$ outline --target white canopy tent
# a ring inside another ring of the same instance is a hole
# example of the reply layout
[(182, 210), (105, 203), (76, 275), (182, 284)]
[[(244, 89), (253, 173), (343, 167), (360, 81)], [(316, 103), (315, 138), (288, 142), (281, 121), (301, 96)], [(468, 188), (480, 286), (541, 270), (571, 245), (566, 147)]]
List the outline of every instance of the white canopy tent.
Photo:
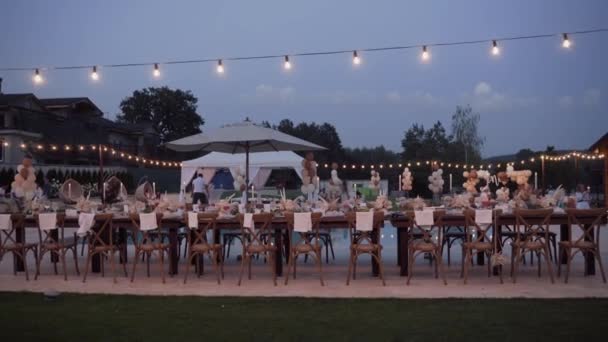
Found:
[[(285, 168), (290, 168), (294, 170), (301, 179), (302, 163), (303, 158), (291, 151), (280, 151), (278, 152), (258, 152), (250, 153), (249, 169), (250, 179), (249, 185), (253, 184), (256, 188), (260, 188), (265, 184), (269, 177), (272, 169)], [(181, 182), (182, 186), (188, 184), (198, 170), (201, 169), (205, 183), (209, 183), (219, 168), (228, 168), (235, 179), (238, 167), (245, 172), (245, 161), (241, 155), (221, 152), (212, 152), (204, 156), (195, 159), (182, 162), (181, 175)]]

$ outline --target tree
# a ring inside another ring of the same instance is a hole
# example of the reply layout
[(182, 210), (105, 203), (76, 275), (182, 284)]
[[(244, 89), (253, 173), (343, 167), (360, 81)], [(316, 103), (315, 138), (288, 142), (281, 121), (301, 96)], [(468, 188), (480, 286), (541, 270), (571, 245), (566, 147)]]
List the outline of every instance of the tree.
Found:
[(517, 153), (516, 156), (516, 160), (526, 160), (532, 157), (536, 154), (535, 152), (528, 148), (524, 149), (520, 149)]
[(165, 86), (158, 88), (151, 87), (134, 91), (132, 95), (122, 100), (120, 106), (122, 113), (117, 116), (117, 121), (123, 123), (134, 123), (151, 122), (155, 130), (159, 135), (162, 143), (201, 132), (200, 126), (204, 124), (204, 120), (197, 112), (197, 105), (198, 99), (189, 91), (185, 91), (178, 89), (173, 90)]
[(455, 142), (462, 144), (464, 152), (465, 163), (469, 163), (469, 159), (480, 159), (481, 152), (481, 148), (484, 144), (485, 138), (479, 136), (478, 131), (478, 126), (480, 119), (479, 114), (474, 114), (470, 106), (460, 107), (462, 106), (457, 106), (456, 111), (452, 117), (452, 133)]
[(289, 119), (282, 119), (277, 126), (272, 127), (284, 133), (315, 143), (326, 148), (328, 150), (316, 153), (316, 161), (320, 163), (336, 161), (344, 160), (344, 150), (338, 133), (336, 129), (333, 125), (328, 123), (318, 124), (313, 122), (311, 123), (302, 122), (296, 125)]
[(425, 130), (423, 125), (418, 125), (416, 122), (412, 127), (405, 132), (404, 140), (402, 138), (402, 143), (403, 151), (402, 155), (404, 160), (414, 160), (419, 158), (422, 151), (421, 151), (424, 141)]

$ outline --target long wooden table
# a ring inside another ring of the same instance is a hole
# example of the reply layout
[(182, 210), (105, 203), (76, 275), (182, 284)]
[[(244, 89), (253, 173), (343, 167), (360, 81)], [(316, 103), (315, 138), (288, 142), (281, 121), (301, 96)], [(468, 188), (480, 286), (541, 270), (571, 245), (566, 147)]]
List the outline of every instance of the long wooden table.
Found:
[[(407, 216), (402, 213), (393, 213), (390, 217), (390, 222), (398, 231), (398, 257), (400, 269), (400, 276), (408, 276), (408, 255), (407, 251), (409, 238), (407, 233), (412, 224)], [(559, 241), (568, 241), (568, 216), (564, 213), (555, 213), (551, 215), (550, 225), (560, 225)], [(504, 213), (499, 216), (497, 222), (498, 222), (496, 231), (498, 242), (502, 241), (502, 226), (508, 226), (513, 227), (515, 224), (515, 215), (511, 213)], [(465, 227), (465, 219), (463, 214), (459, 213), (451, 213), (448, 211), (443, 217), (443, 223), (444, 227), (456, 226), (461, 227)], [(595, 259), (589, 252), (585, 257), (585, 267), (587, 274), (591, 275), (595, 274)], [(579, 217), (580, 224), (592, 224), (596, 217)], [(484, 260), (483, 253), (478, 253), (478, 263), (483, 264)], [(565, 265), (566, 262), (565, 258), (560, 258), (558, 261)], [(558, 256), (563, 255), (558, 250)], [(499, 242), (499, 248), (501, 247)]]

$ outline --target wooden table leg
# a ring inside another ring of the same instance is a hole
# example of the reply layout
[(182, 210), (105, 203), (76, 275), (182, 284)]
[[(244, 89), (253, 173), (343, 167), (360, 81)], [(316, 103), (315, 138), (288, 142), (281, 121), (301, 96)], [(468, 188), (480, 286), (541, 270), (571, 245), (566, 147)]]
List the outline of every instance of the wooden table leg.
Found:
[(128, 239), (127, 230), (123, 227), (119, 227), (118, 230), (118, 241), (121, 245), (122, 249), (121, 247), (119, 254), (121, 264), (129, 262), (128, 261), (127, 249), (128, 243)]
[(178, 275), (178, 236), (177, 227), (170, 227), (168, 237), (169, 235), (169, 263), (170, 267), (169, 272), (170, 275)]
[(291, 241), (291, 231), (287, 230), (287, 232), (284, 236), (284, 246), (286, 262), (288, 265), (289, 261), (290, 255), (292, 253), (289, 253), (290, 249)]
[(401, 238), (400, 229), (398, 228), (396, 228), (397, 232), (396, 234), (397, 242), (397, 265), (400, 266), (402, 265), (401, 255), (402, 253), (401, 248), (402, 250), (401, 242)]
[[(586, 274), (589, 275), (595, 275), (595, 258), (593, 254), (594, 253), (586, 252), (584, 253), (585, 261), (585, 266)], [(593, 226), (589, 225), (585, 225), (585, 229), (586, 231), (590, 231), (590, 238), (586, 236), (584, 238), (585, 241), (589, 241), (593, 242), (594, 237), (595, 229)]]
[(398, 257), (400, 264), (400, 276), (407, 276), (409, 271), (408, 268), (408, 239), (407, 228), (398, 228), (398, 242), (400, 246), (398, 250)]
[[(24, 260), (15, 252), (13, 252), (13, 266), (15, 271), (20, 272), (24, 271)], [(19, 243), (25, 243), (25, 228), (23, 227), (16, 227), (15, 230), (16, 238), (16, 242)]]
[[(374, 257), (372, 255), (371, 259), (372, 273), (373, 276), (377, 277), (379, 274), (379, 267), (378, 263)], [(379, 242), (380, 229), (376, 229), (372, 232), (371, 236), (373, 245), (374, 244), (378, 244)], [(374, 251), (374, 255), (378, 256), (378, 253)]]
[[(568, 224), (561, 224), (560, 227), (560, 241), (568, 241)], [(563, 264), (567, 264), (567, 256), (564, 254), (562, 254), (562, 247), (559, 247), (558, 254), (561, 257), (557, 260)]]
[(282, 260), (283, 256), (283, 246), (282, 229), (280, 228), (275, 228), (274, 232), (275, 246), (276, 249), (275, 254), (275, 269), (277, 277), (278, 277), (282, 276), (283, 264)]

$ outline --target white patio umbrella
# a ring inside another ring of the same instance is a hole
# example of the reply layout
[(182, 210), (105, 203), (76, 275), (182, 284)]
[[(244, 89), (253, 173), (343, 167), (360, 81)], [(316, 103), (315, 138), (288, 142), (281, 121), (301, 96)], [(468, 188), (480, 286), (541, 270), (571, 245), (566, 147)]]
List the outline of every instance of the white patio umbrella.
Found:
[(304, 151), (325, 150), (325, 148), (315, 144), (281, 132), (277, 130), (257, 125), (247, 119), (243, 122), (223, 126), (223, 127), (204, 133), (197, 134), (166, 143), (167, 147), (173, 150), (181, 152), (203, 151), (233, 153), (245, 153), (246, 177), (246, 184), (249, 184), (249, 152), (256, 152), (285, 151)]

